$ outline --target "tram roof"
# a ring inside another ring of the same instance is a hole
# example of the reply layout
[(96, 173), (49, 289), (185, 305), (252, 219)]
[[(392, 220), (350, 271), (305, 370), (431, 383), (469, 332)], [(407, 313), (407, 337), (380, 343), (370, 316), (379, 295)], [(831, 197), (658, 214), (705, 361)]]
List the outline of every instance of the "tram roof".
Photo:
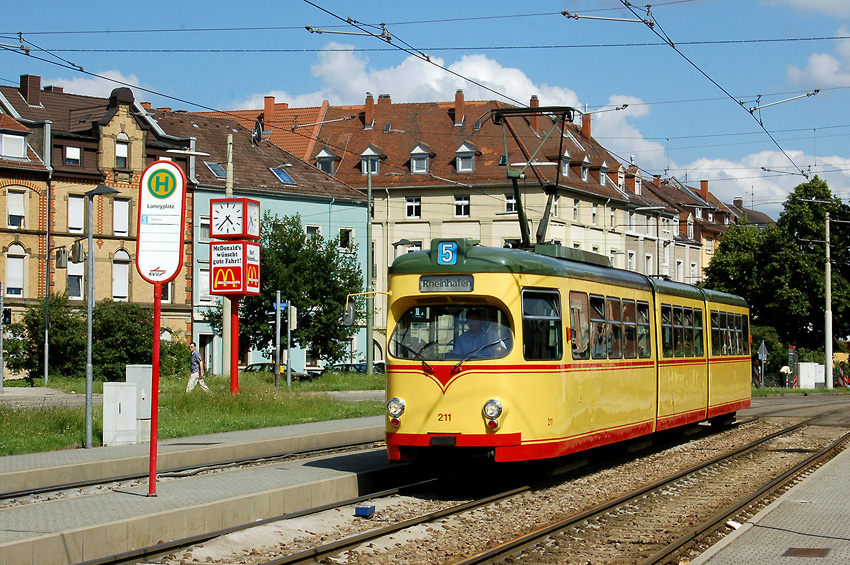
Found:
[[(469, 240), (458, 239), (454, 240), (432, 240), (432, 249), (404, 254), (395, 260), (389, 270), (390, 274), (417, 274), (499, 272), (521, 274), (530, 274), (579, 279), (651, 291), (664, 295), (683, 297), (723, 304), (748, 307), (746, 300), (739, 296), (663, 279), (652, 279), (641, 274), (601, 264), (602, 260), (607, 261), (605, 257), (587, 253), (577, 254), (571, 249), (547, 245), (538, 247), (542, 253), (516, 249), (486, 247)], [(440, 265), (436, 260), (438, 245), (446, 241), (457, 242), (457, 262), (451, 265)]]

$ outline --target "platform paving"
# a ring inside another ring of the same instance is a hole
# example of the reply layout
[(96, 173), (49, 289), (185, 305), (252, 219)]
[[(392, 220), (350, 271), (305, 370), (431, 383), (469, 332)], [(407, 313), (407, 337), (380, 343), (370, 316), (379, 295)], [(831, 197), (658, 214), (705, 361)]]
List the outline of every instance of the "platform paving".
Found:
[(786, 565), (804, 564), (809, 565), (850, 564), (850, 448), (838, 455), (753, 517), (735, 531), (693, 561), (692, 564), (727, 565), (780, 563)]

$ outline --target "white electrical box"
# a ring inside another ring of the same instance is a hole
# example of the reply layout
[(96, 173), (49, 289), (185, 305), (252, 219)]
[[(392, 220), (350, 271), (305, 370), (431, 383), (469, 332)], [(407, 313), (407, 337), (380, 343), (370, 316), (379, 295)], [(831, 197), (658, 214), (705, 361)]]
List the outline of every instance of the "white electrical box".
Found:
[(127, 383), (135, 383), (137, 386), (137, 425), (139, 442), (144, 443), (150, 441), (151, 433), (152, 387), (152, 365), (148, 364), (138, 364), (136, 365), (127, 365), (125, 370), (126, 380)]
[(103, 446), (129, 445), (138, 443), (137, 404), (137, 385), (133, 383), (104, 383), (103, 388)]

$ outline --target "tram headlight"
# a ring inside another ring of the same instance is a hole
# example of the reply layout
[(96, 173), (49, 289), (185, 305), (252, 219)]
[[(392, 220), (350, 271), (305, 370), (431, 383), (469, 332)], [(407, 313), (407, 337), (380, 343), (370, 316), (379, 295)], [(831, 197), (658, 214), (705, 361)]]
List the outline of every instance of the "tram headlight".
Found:
[(393, 418), (397, 418), (401, 416), (404, 412), (405, 408), (405, 403), (402, 399), (396, 398), (391, 398), (387, 403), (386, 409), (389, 416)]
[(492, 420), (496, 419), (500, 417), (502, 413), (502, 406), (500, 402), (494, 399), (491, 399), (485, 403), (483, 409), (483, 413), (485, 417)]

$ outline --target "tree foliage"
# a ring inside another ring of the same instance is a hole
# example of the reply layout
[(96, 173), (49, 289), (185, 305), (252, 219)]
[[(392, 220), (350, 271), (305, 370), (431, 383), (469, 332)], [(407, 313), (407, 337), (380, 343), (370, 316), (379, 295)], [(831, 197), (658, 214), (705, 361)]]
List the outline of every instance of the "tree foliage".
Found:
[(93, 338), (92, 358), (94, 380), (115, 381), (124, 380), (126, 373), (126, 364), (150, 364), (152, 360), (153, 336), (153, 310), (143, 308), (136, 304), (127, 302), (118, 302), (107, 299), (97, 303), (94, 309), (92, 330)]
[(300, 216), (276, 217), (267, 213), (264, 218), (261, 240), (261, 296), (244, 298), (240, 306), (240, 336), (248, 338), (253, 346), (268, 352), (273, 349), (274, 327), (268, 323), (277, 291), (281, 290), (281, 300), (295, 305), (298, 309), (297, 328), (291, 333), (294, 343), (310, 351), (316, 356), (333, 361), (342, 358), (346, 352), (347, 343), (357, 330), (340, 324), (347, 294), (361, 292), (363, 280), (356, 253), (340, 251), (338, 238), (326, 240), (317, 234), (307, 237)]
[(850, 336), (850, 252), (850, 222), (850, 208), (834, 196), (825, 182), (817, 177), (797, 186), (787, 199), (776, 226), (760, 232), (749, 226), (734, 227), (726, 233), (706, 271), (706, 286), (744, 296), (750, 304), (754, 324), (775, 328), (777, 334), (782, 343), (810, 350), (822, 349), (825, 337), (825, 319), (826, 213), (830, 214), (832, 228), (830, 233), (833, 336)]

